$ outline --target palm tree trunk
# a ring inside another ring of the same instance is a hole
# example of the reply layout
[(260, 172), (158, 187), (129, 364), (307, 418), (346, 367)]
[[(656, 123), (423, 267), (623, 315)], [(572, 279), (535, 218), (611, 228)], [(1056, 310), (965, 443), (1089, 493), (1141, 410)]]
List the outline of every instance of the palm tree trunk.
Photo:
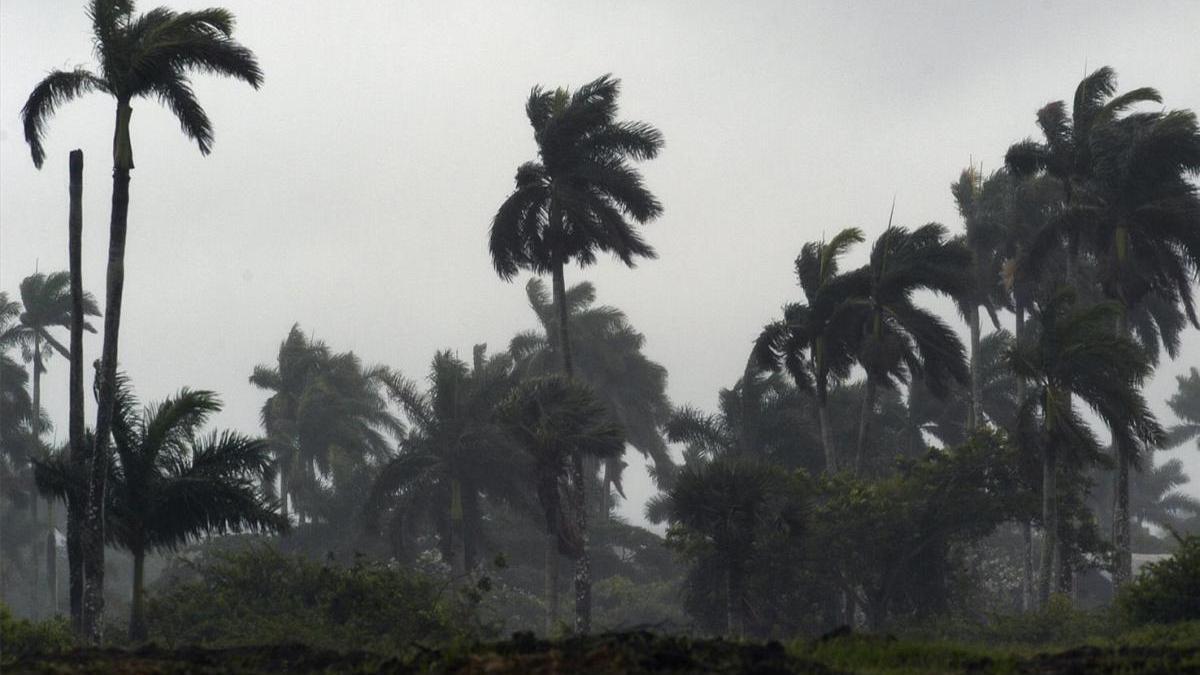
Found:
[(1022, 584), (1022, 611), (1026, 612), (1031, 611), (1034, 606), (1033, 567), (1033, 553), (1032, 524), (1028, 519), (1022, 523), (1022, 564), (1023, 569)]
[(854, 472), (857, 476), (861, 471), (869, 429), (869, 422), (874, 413), (874, 406), (877, 390), (875, 380), (868, 375), (866, 382), (861, 412), (855, 458)]
[(827, 400), (827, 393), (824, 385), (819, 385), (817, 405), (818, 409), (818, 424), (825, 461), (825, 470), (827, 474), (835, 474), (838, 468), (836, 455), (833, 444), (830, 422), (828, 415)]
[(452, 478), (450, 482), (451, 494), (449, 534), (450, 541), (446, 547), (451, 568), (452, 577), (461, 577), (465, 571), (465, 553), (461, 558), (455, 551), (454, 539), (463, 539), (463, 519), (462, 486), (461, 481)]
[(581, 456), (577, 454), (572, 459), (572, 478), (575, 488), (572, 492), (576, 522), (580, 537), (580, 551), (575, 563), (574, 587), (575, 591), (575, 630), (577, 635), (585, 635), (590, 632), (591, 616), (591, 574), (586, 506), (586, 479)]
[[(81, 149), (70, 152), (69, 171), (69, 263), (72, 306), (69, 361), (69, 463), (74, 468), (82, 467), (87, 460), (88, 450), (85, 446), (85, 437), (82, 339), (84, 310), (84, 296), (81, 266), (82, 232), (82, 189), (83, 155)], [(79, 533), (83, 506), (75, 499), (67, 497), (67, 547), (69, 575), (69, 600), (72, 626), (77, 637), (81, 635), (81, 596), (83, 588)]]
[(982, 385), (979, 372), (980, 368), (981, 330), (980, 323), (979, 306), (972, 304), (969, 317), (970, 337), (970, 401), (967, 425), (968, 433), (977, 430), (982, 422)]
[(144, 641), (147, 635), (144, 612), (144, 575), (145, 553), (144, 547), (138, 545), (133, 552), (133, 575), (131, 609), (129, 628), (129, 641), (136, 643)]
[[(1132, 561), (1129, 502), (1131, 456), (1136, 450), (1118, 441), (1114, 446), (1117, 463), (1115, 479), (1112, 531), (1114, 551), (1114, 565), (1112, 577), (1115, 589), (1119, 589), (1132, 579)], [(1118, 318), (1117, 334), (1123, 338), (1129, 338), (1128, 309), (1122, 302), (1122, 308)]]
[(99, 380), (95, 446), (89, 467), (88, 500), (81, 542), (84, 562), (83, 624), (86, 638), (92, 645), (100, 645), (103, 639), (104, 581), (104, 507), (109, 445), (115, 396), (119, 333), (124, 280), (124, 263), (128, 213), (130, 172), (132, 161), (129, 150), (129, 123), (131, 112), (128, 101), (119, 101), (114, 146), (114, 162), (103, 342)]
[(479, 496), (474, 486), (468, 483), (464, 485), (463, 500), (463, 510), (464, 514), (462, 538), (464, 570), (469, 574), (474, 570), (478, 561), (478, 538), (481, 530), (480, 521)]
[[(1039, 573), (1039, 602), (1043, 607), (1049, 599), (1057, 573), (1056, 562), (1058, 542), (1057, 483), (1057, 466), (1055, 441), (1049, 439), (1043, 454), (1043, 485), (1042, 504), (1044, 534)], [(1046, 423), (1048, 432), (1052, 429), (1052, 420)]]
[[(40, 457), (41, 441), (41, 425), (40, 380), (42, 371), (41, 354), (41, 337), (39, 331), (35, 328), (34, 335), (33, 364), (33, 384), (32, 399), (33, 413), (31, 421), (31, 427), (35, 456)], [(40, 614), (41, 606), (40, 562), (41, 557), (35, 544), (32, 557), (33, 567), (33, 615), (36, 619)], [(36, 488), (31, 491), (30, 507), (34, 527), (36, 528), (38, 515), (38, 496)]]
[(289, 479), (289, 469), (287, 460), (281, 458), (278, 461), (279, 466), (280, 488), (280, 512), (284, 521), (290, 523), (290, 517), (288, 501), (289, 491), (290, 486)]
[[(574, 485), (572, 496), (576, 522), (581, 538), (581, 550), (575, 561), (575, 627), (577, 635), (590, 632), (591, 612), (591, 575), (586, 506), (586, 483), (582, 458), (577, 453), (572, 460), (572, 481)], [(558, 314), (558, 345), (563, 374), (568, 378), (574, 377), (569, 336), (564, 269), (564, 260), (555, 260), (553, 272), (553, 295)]]
[(546, 536), (545, 555), (545, 583), (546, 613), (545, 620), (547, 637), (552, 636), (558, 622), (559, 610), (559, 570), (557, 533), (549, 531)]
[(51, 617), (58, 614), (57, 544), (56, 537), (56, 523), (54, 502), (52, 498), (47, 500), (48, 525), (46, 539), (46, 562), (47, 590), (50, 602), (49, 604)]

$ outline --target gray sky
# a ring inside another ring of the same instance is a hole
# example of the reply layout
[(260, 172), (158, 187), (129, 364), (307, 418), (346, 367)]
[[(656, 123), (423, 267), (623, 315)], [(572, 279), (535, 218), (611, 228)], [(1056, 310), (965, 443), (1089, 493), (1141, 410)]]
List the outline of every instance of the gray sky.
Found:
[[(1123, 88), (1158, 86), (1168, 107), (1200, 109), (1200, 2), (628, 2), (225, 2), (239, 19), (236, 37), (258, 54), (267, 78), (263, 90), (199, 75), (194, 86), (217, 128), (214, 152), (206, 159), (182, 136), (172, 115), (151, 101), (137, 102), (121, 359), (143, 400), (159, 399), (185, 385), (219, 391), (227, 404), (218, 424), (254, 432), (263, 395), (246, 382), (253, 365), (271, 361), (292, 322), (335, 347), (423, 378), (435, 349), (452, 348), (467, 356), (476, 341), (501, 350), (515, 332), (534, 325), (520, 281), (504, 284), (493, 273), (485, 244), (490, 219), (511, 188), (514, 169), (536, 153), (522, 105), (533, 84), (576, 86), (608, 71), (623, 79), (622, 117), (655, 123), (666, 135), (666, 150), (643, 171), (667, 212), (644, 232), (661, 256), (630, 271), (613, 260), (568, 273), (568, 281), (593, 280), (601, 302), (621, 307), (647, 336), (647, 353), (669, 369), (672, 400), (713, 409), (718, 389), (736, 380), (754, 335), (785, 301), (797, 298), (791, 263), (802, 244), (847, 226), (861, 226), (871, 238), (884, 228), (893, 194), (898, 224), (959, 223), (948, 187), (972, 158), (992, 171), (1011, 142), (1035, 133), (1034, 112), (1046, 101), (1069, 97), (1084, 71), (1111, 64)], [(47, 70), (92, 63), (90, 28), (80, 0), (0, 0), (0, 288), (12, 294), (39, 259), (42, 271), (66, 269), (67, 151), (85, 150), (84, 284), (102, 300), (109, 212), (113, 102), (99, 95), (68, 105), (50, 124), (45, 169), (33, 169), (17, 115), (27, 95)], [(1200, 331), (1189, 331), (1179, 360), (1162, 368), (1146, 392), (1165, 423), (1174, 422), (1163, 401), (1175, 387), (1173, 375), (1200, 361)], [(45, 402), (65, 436), (66, 362), (49, 362)], [(649, 490), (639, 459), (632, 459), (628, 513), (637, 519)], [(1200, 482), (1200, 452), (1177, 451)], [(100, 339), (87, 338), (85, 363), (99, 356)], [(213, 3), (169, 2), (179, 10)], [(865, 245), (848, 262), (865, 259)]]

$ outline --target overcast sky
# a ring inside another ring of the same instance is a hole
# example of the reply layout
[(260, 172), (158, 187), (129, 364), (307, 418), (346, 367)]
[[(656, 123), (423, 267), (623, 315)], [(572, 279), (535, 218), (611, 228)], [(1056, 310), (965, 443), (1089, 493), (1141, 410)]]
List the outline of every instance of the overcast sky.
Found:
[[(254, 364), (271, 362), (292, 323), (339, 349), (423, 378), (434, 350), (451, 347), (467, 357), (477, 341), (502, 350), (515, 332), (534, 326), (520, 280), (505, 284), (493, 272), (485, 243), (491, 217), (511, 189), (514, 169), (537, 153), (522, 106), (533, 84), (576, 86), (609, 71), (622, 80), (621, 117), (651, 122), (665, 133), (666, 150), (643, 171), (667, 210), (644, 232), (661, 257), (629, 270), (612, 259), (568, 274), (568, 283), (591, 279), (602, 302), (622, 308), (647, 338), (646, 352), (669, 369), (672, 400), (713, 409), (718, 389), (737, 380), (753, 336), (784, 302), (798, 297), (791, 264), (803, 243), (852, 225), (874, 236), (884, 228), (894, 194), (897, 223), (961, 226), (948, 187), (971, 159), (992, 171), (1010, 143), (1035, 133), (1034, 112), (1049, 100), (1068, 98), (1084, 72), (1106, 64), (1118, 70), (1121, 88), (1158, 86), (1167, 107), (1200, 110), (1200, 3), (1196, 2), (649, 2), (273, 2), (225, 0), (239, 20), (235, 37), (257, 53), (266, 77), (262, 90), (199, 75), (194, 88), (216, 126), (215, 150), (206, 158), (183, 137), (174, 118), (152, 101), (136, 101), (121, 359), (143, 401), (160, 398), (184, 386), (217, 390), (227, 403), (218, 423), (254, 433), (264, 395), (246, 382)], [(100, 94), (69, 105), (50, 122), (45, 168), (33, 169), (18, 117), (24, 98), (48, 70), (92, 63), (90, 26), (80, 0), (0, 0), (0, 288), (14, 295), (23, 276), (67, 267), (67, 152), (84, 149), (84, 283), (102, 302), (109, 209), (113, 103)], [(1175, 422), (1163, 401), (1175, 389), (1174, 375), (1200, 362), (1200, 332), (1189, 330), (1179, 360), (1162, 368), (1146, 392), (1165, 423)], [(67, 364), (60, 358), (48, 363), (44, 402), (65, 437)], [(649, 488), (640, 459), (631, 458), (629, 515), (638, 519)], [(1177, 452), (1200, 484), (1200, 454), (1192, 447)], [(86, 340), (85, 364), (99, 355), (100, 338)], [(180, 2), (175, 9), (204, 8), (209, 2)], [(865, 259), (865, 245), (848, 262)]]

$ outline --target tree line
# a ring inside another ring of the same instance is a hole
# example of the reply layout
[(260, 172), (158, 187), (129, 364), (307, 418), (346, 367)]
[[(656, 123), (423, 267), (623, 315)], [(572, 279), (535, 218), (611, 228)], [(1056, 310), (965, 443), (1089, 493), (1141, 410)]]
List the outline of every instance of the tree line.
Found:
[[(1086, 569), (1105, 568), (1118, 589), (1131, 579), (1132, 521), (1176, 523), (1198, 506), (1172, 490), (1185, 480), (1177, 464), (1142, 472), (1154, 449), (1184, 443), (1197, 435), (1195, 368), (1170, 403), (1182, 423), (1166, 430), (1153, 416), (1141, 388), (1164, 354), (1175, 357), (1187, 326), (1199, 327), (1192, 294), (1200, 269), (1200, 131), (1192, 110), (1145, 111), (1162, 96), (1150, 87), (1117, 94), (1115, 72), (1102, 67), (1079, 82), (1071, 103), (1051, 102), (1036, 114), (1042, 139), (1018, 141), (1007, 150), (1004, 168), (986, 176), (971, 166), (950, 186), (965, 227), (958, 235), (937, 222), (911, 227), (889, 222), (860, 268), (844, 269), (843, 258), (867, 239), (856, 227), (801, 247), (794, 268), (801, 295), (760, 331), (739, 381), (721, 392), (717, 414), (669, 404), (665, 370), (642, 354), (644, 339), (617, 309), (598, 305), (590, 283), (567, 287), (565, 269), (594, 265), (605, 252), (628, 266), (657, 255), (639, 229), (664, 212), (635, 165), (656, 158), (665, 141), (657, 127), (617, 117), (620, 81), (608, 74), (574, 89), (534, 87), (525, 106), (539, 157), (520, 166), (490, 225), (489, 251), (499, 278), (536, 274), (526, 289), (540, 329), (520, 334), (499, 354), (477, 345), (468, 362), (449, 350), (434, 355), (426, 386), (291, 329), (273, 362), (254, 369), (249, 381), (266, 392), (260, 438), (202, 429), (220, 403), (215, 393), (189, 390), (141, 409), (117, 364), (129, 190), (131, 100), (152, 97), (164, 102), (205, 155), (212, 147), (212, 125), (189, 88), (191, 71), (235, 77), (257, 88), (263, 77), (253, 53), (232, 38), (234, 19), (226, 10), (136, 12), (131, 1), (94, 0), (89, 4), (100, 69), (51, 72), (34, 90), (21, 112), (34, 164), (42, 166), (45, 126), (57, 107), (87, 92), (108, 93), (117, 103), (102, 356), (95, 365), (96, 425), (84, 429), (81, 345), (87, 316), (99, 316), (99, 305), (83, 289), (79, 260), (81, 153), (71, 155), (70, 272), (31, 276), (20, 288), (24, 312), (4, 296), (2, 345), (25, 347), (33, 366), (31, 397), (24, 368), (4, 355), (5, 483), (29, 486), (8, 494), (37, 510), (38, 494), (66, 503), (71, 615), (81, 636), (102, 640), (105, 543), (134, 555), (130, 636), (143, 638), (144, 555), (226, 531), (278, 532), (296, 550), (377, 545), (379, 554), (402, 562), (434, 549), (453, 579), (476, 581), (501, 536), (496, 524), (522, 522), (541, 536), (544, 616), (549, 630), (559, 621), (560, 566), (571, 563), (574, 631), (587, 633), (592, 623), (594, 561), (636, 546), (604, 534), (621, 487), (626, 444), (650, 458), (660, 495), (646, 507), (649, 518), (668, 524), (667, 545), (687, 564), (684, 605), (698, 624), (715, 631), (768, 633), (863, 621), (872, 627), (950, 610), (968, 558), (1005, 527), (1021, 532), (1020, 605), (1029, 610), (1057, 593), (1074, 595)], [(47, 449), (39, 392), (45, 354), (70, 357), (70, 431), (67, 449)], [(920, 304), (926, 292), (953, 299), (969, 330), (967, 345), (949, 322)], [(57, 560), (53, 531), (46, 538), (47, 569)], [(69, 346), (58, 343), (54, 327), (70, 329)], [(675, 463), (668, 442), (683, 446), (683, 461)], [(1001, 313), (1013, 314), (1013, 332), (1002, 329)]]

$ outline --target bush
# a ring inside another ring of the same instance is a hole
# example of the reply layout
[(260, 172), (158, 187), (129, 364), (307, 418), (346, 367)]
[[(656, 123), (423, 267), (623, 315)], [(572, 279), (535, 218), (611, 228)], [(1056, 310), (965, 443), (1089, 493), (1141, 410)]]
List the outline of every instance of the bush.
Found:
[(64, 651), (73, 647), (73, 639), (67, 620), (61, 617), (40, 621), (32, 621), (15, 618), (7, 606), (0, 602), (0, 671), (13, 662), (25, 656), (50, 654)]
[(217, 552), (207, 562), (183, 564), (192, 574), (171, 574), (168, 588), (158, 590), (148, 603), (147, 614), (151, 639), (171, 645), (188, 644), (231, 646), (301, 642), (313, 647), (395, 652), (414, 642), (436, 643), (459, 638), (474, 627), (472, 612), (474, 605), (436, 580), (399, 567), (360, 559), (351, 566), (317, 563), (301, 557), (287, 555), (270, 546), (254, 546), (238, 552)]
[(1118, 598), (1118, 606), (1125, 619), (1135, 625), (1150, 623), (1169, 623), (1193, 620), (1200, 620), (1200, 536), (1192, 535), (1182, 539), (1178, 550), (1171, 557), (1155, 563), (1148, 564), (1139, 576), (1122, 591)]

